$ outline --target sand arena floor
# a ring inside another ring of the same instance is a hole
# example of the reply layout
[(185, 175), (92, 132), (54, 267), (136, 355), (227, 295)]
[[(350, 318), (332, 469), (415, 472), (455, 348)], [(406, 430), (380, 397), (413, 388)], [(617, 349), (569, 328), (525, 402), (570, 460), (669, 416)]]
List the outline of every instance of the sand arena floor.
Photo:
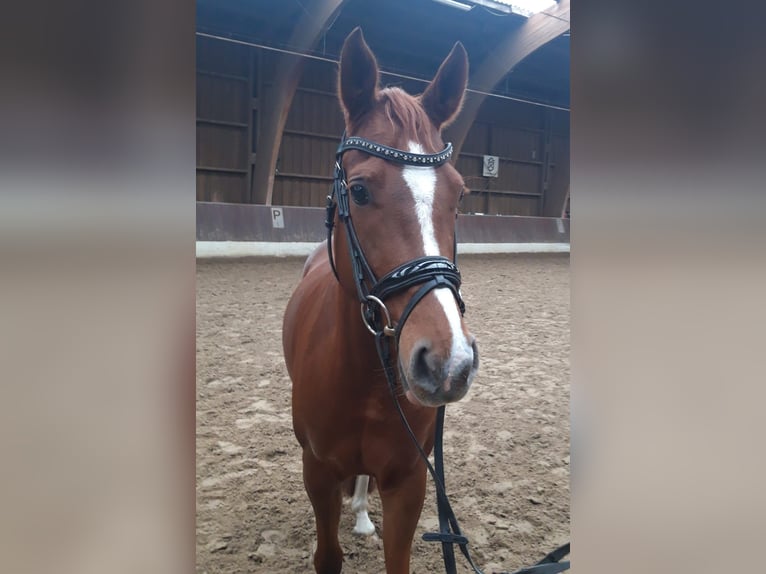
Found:
[[(465, 256), (460, 259), (468, 326), (479, 340), (481, 367), (467, 398), (447, 408), (445, 446), (448, 492), (477, 564), (486, 572), (512, 570), (530, 564), (569, 538), (569, 255), (563, 255), (513, 256)], [(229, 262), (198, 262), (197, 273), (197, 573), (310, 573), (314, 538), (313, 514), (302, 483), (300, 450), (291, 429), (290, 384), (281, 354), (281, 322), (285, 305), (302, 272), (303, 258)], [(361, 574), (384, 573), (382, 542), (378, 535), (363, 539), (350, 534), (355, 520), (347, 500), (341, 520), (341, 545), (345, 553), (344, 572)], [(425, 506), (413, 546), (411, 569), (414, 574), (443, 572), (439, 546), (421, 541), (420, 535), (437, 524), (433, 487), (429, 484)], [(371, 498), (371, 519), (380, 529), (380, 502), (376, 493)], [(459, 556), (459, 572), (469, 572)]]

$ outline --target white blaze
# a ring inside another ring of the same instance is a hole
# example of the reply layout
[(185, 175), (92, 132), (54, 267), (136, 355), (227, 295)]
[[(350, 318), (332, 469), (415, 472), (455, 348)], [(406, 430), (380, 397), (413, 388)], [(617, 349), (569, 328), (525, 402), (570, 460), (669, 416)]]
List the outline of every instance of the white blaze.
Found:
[[(403, 177), (413, 196), (417, 218), (420, 226), (424, 252), (425, 256), (437, 256), (442, 255), (452, 257), (441, 253), (435, 237), (433, 222), (433, 205), (436, 188), (436, 172), (434, 167), (424, 167), (406, 165), (403, 170)], [(462, 330), (459, 310), (453, 294), (448, 288), (438, 288), (433, 291), (443, 309), (451, 329), (452, 338), (451, 351), (451, 364), (458, 364), (464, 357), (472, 357), (473, 351)], [(424, 150), (420, 144), (410, 141), (409, 148), (410, 153), (425, 154)]]

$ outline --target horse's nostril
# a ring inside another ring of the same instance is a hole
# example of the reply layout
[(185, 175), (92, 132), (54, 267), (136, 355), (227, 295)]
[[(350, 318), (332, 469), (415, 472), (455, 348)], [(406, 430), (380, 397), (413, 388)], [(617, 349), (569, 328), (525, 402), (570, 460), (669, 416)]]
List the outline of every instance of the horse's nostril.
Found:
[(425, 344), (421, 344), (413, 351), (412, 368), (412, 372), (416, 379), (427, 380), (431, 378), (431, 370), (428, 359), (429, 345)]
[(412, 349), (407, 377), (412, 386), (430, 395), (438, 396), (447, 401), (459, 400), (465, 393), (478, 363), (478, 354), (474, 340), (469, 341), (473, 351), (465, 350), (456, 356), (445, 356), (435, 350), (432, 346), (431, 341), (425, 339), (418, 342)]
[(410, 372), (414, 383), (425, 389), (429, 392), (433, 392), (440, 387), (447, 375), (444, 359), (432, 350), (430, 341), (425, 340), (417, 345), (412, 352), (411, 367)]
[(473, 361), (469, 359), (462, 362), (458, 367), (451, 378), (456, 385), (461, 386), (466, 385), (470, 376), (471, 372), (473, 368)]

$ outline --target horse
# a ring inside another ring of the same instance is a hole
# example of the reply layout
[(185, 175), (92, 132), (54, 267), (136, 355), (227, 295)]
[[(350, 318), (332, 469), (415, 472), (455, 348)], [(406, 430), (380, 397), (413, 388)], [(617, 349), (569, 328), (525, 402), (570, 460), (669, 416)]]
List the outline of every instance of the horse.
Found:
[[(468, 77), (468, 57), (458, 41), (421, 95), (414, 96), (397, 87), (380, 88), (378, 63), (358, 27), (344, 41), (339, 64), (338, 93), (346, 130), (336, 158), (333, 194), (328, 197), (328, 239), (308, 257), (299, 282), (286, 307), (283, 322), (283, 352), (292, 387), (292, 417), (294, 433), (302, 451), (304, 485), (313, 508), (317, 538), (313, 562), (316, 574), (336, 574), (342, 570), (343, 556), (338, 537), (343, 495), (353, 491), (352, 509), (357, 513), (356, 533), (369, 535), (376, 531), (367, 514), (367, 495), (375, 485), (382, 503), (382, 540), (387, 574), (408, 574), (412, 543), (425, 498), (427, 466), (397, 415), (397, 403), (426, 455), (433, 449), (437, 407), (462, 399), (468, 391), (479, 365), (477, 342), (464, 323), (459, 271), (455, 264), (457, 212), (466, 185), (450, 161), (451, 145), (443, 142), (440, 130), (454, 120), (462, 105)], [(379, 356), (380, 342), (392, 348), (390, 374), (397, 382), (392, 394)]]

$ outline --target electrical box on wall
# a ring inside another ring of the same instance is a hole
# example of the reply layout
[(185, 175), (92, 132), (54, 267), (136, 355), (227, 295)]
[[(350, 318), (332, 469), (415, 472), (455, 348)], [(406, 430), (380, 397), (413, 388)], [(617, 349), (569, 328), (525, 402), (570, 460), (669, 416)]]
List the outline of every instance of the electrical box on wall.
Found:
[(499, 173), (499, 158), (496, 156), (483, 155), (483, 177), (493, 177), (497, 178)]

